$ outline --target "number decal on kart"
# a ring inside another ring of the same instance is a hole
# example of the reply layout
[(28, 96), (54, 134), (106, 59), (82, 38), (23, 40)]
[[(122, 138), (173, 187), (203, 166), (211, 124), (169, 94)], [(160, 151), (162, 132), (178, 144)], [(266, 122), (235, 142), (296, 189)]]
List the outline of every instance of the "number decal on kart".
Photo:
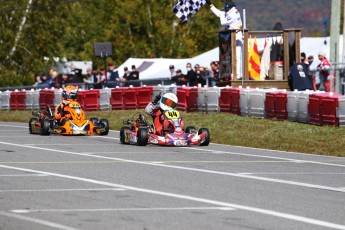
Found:
[(171, 111), (167, 111), (165, 112), (165, 116), (170, 119), (175, 119), (180, 117), (180, 115), (179, 111), (175, 110)]

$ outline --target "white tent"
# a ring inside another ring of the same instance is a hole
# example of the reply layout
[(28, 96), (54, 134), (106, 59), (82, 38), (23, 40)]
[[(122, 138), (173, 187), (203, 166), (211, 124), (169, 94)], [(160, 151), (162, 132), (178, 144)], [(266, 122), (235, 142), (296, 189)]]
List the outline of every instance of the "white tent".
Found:
[(135, 65), (140, 73), (140, 79), (157, 79), (166, 78), (170, 77), (170, 73), (169, 68), (170, 65), (174, 65), (176, 70), (181, 69), (183, 73), (187, 72), (186, 68), (186, 64), (191, 63), (193, 67), (196, 64), (206, 67), (210, 68), (210, 63), (213, 61), (219, 60), (219, 51), (218, 47), (192, 58), (182, 59), (155, 58), (154, 59), (136, 58), (129, 58), (122, 64), (118, 68), (119, 76), (123, 76), (124, 72), (124, 67), (126, 67), (130, 70), (132, 65)]
[[(140, 73), (140, 79), (167, 79), (170, 75), (169, 66), (174, 65), (176, 70), (181, 69), (183, 73), (186, 73), (186, 65), (188, 62), (192, 64), (193, 67), (196, 64), (209, 68), (212, 61), (219, 60), (219, 48), (217, 47), (213, 49), (192, 58), (182, 59), (178, 59), (156, 58), (152, 59), (140, 58), (129, 58), (122, 64), (118, 67), (119, 75), (123, 77), (124, 71), (124, 67), (126, 67), (130, 70), (132, 65), (135, 65)], [(325, 51), (328, 58), (330, 53), (330, 41), (329, 37), (324, 38), (322, 37), (302, 37), (301, 40), (301, 46), (300, 48), (301, 52), (305, 52), (307, 56), (312, 55), (316, 58), (318, 54), (321, 50)], [(339, 54), (340, 60), (342, 60), (343, 42), (343, 36), (340, 36), (339, 43)], [(258, 47), (259, 51), (263, 50), (265, 39), (261, 38), (257, 38)], [(325, 38), (327, 42), (325, 46), (324, 42)]]

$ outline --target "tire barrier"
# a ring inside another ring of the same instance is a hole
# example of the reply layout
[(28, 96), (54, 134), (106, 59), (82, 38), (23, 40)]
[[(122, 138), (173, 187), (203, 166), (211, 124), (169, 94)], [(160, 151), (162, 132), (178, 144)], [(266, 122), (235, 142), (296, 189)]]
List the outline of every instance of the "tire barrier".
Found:
[[(108, 88), (97, 90), (80, 90), (78, 94), (78, 101), (86, 111), (113, 110), (138, 109), (144, 109), (149, 102), (151, 102), (156, 95), (174, 91), (179, 99), (177, 109), (187, 112), (200, 112), (204, 113), (219, 112), (230, 113), (249, 117), (282, 120), (287, 120), (321, 126), (345, 126), (345, 96), (334, 93), (328, 93), (317, 91), (291, 91), (272, 89), (262, 89), (222, 87), (182, 87), (174, 85), (168, 86), (159, 86), (128, 87)], [(41, 89), (43, 90), (17, 91), (8, 91), (0, 92), (0, 110), (28, 110), (45, 109), (48, 105), (53, 109), (61, 100), (62, 90), (52, 89)]]

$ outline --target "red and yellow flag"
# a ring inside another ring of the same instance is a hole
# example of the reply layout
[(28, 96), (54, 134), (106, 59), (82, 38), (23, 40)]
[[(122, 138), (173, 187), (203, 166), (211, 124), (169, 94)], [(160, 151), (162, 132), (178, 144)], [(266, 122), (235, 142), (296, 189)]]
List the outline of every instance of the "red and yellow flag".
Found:
[(260, 60), (260, 56), (258, 50), (257, 44), (256, 37), (254, 37), (254, 44), (252, 44), (252, 38), (250, 38), (249, 45), (249, 51), (248, 58), (249, 62), (248, 65), (248, 69), (249, 79), (252, 80), (260, 80), (260, 64), (261, 66)]

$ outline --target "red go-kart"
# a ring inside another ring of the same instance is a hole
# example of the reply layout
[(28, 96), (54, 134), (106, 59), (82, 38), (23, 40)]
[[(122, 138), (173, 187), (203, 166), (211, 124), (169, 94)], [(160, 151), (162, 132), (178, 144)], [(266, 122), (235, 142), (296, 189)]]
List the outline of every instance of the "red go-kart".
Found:
[(120, 142), (123, 144), (135, 144), (141, 146), (145, 146), (148, 144), (152, 144), (166, 146), (188, 146), (193, 145), (208, 146), (210, 141), (210, 134), (208, 128), (201, 128), (198, 130), (193, 126), (187, 126), (184, 130), (179, 127), (179, 120), (181, 120), (181, 115), (179, 111), (175, 110), (171, 111), (164, 111), (163, 113), (166, 119), (168, 119), (171, 128), (167, 131), (163, 132), (163, 135), (158, 135), (155, 133), (155, 129), (154, 125), (147, 121), (146, 116), (142, 113), (137, 113), (133, 115), (132, 119), (124, 120), (123, 123), (128, 126), (123, 127), (120, 131)]

